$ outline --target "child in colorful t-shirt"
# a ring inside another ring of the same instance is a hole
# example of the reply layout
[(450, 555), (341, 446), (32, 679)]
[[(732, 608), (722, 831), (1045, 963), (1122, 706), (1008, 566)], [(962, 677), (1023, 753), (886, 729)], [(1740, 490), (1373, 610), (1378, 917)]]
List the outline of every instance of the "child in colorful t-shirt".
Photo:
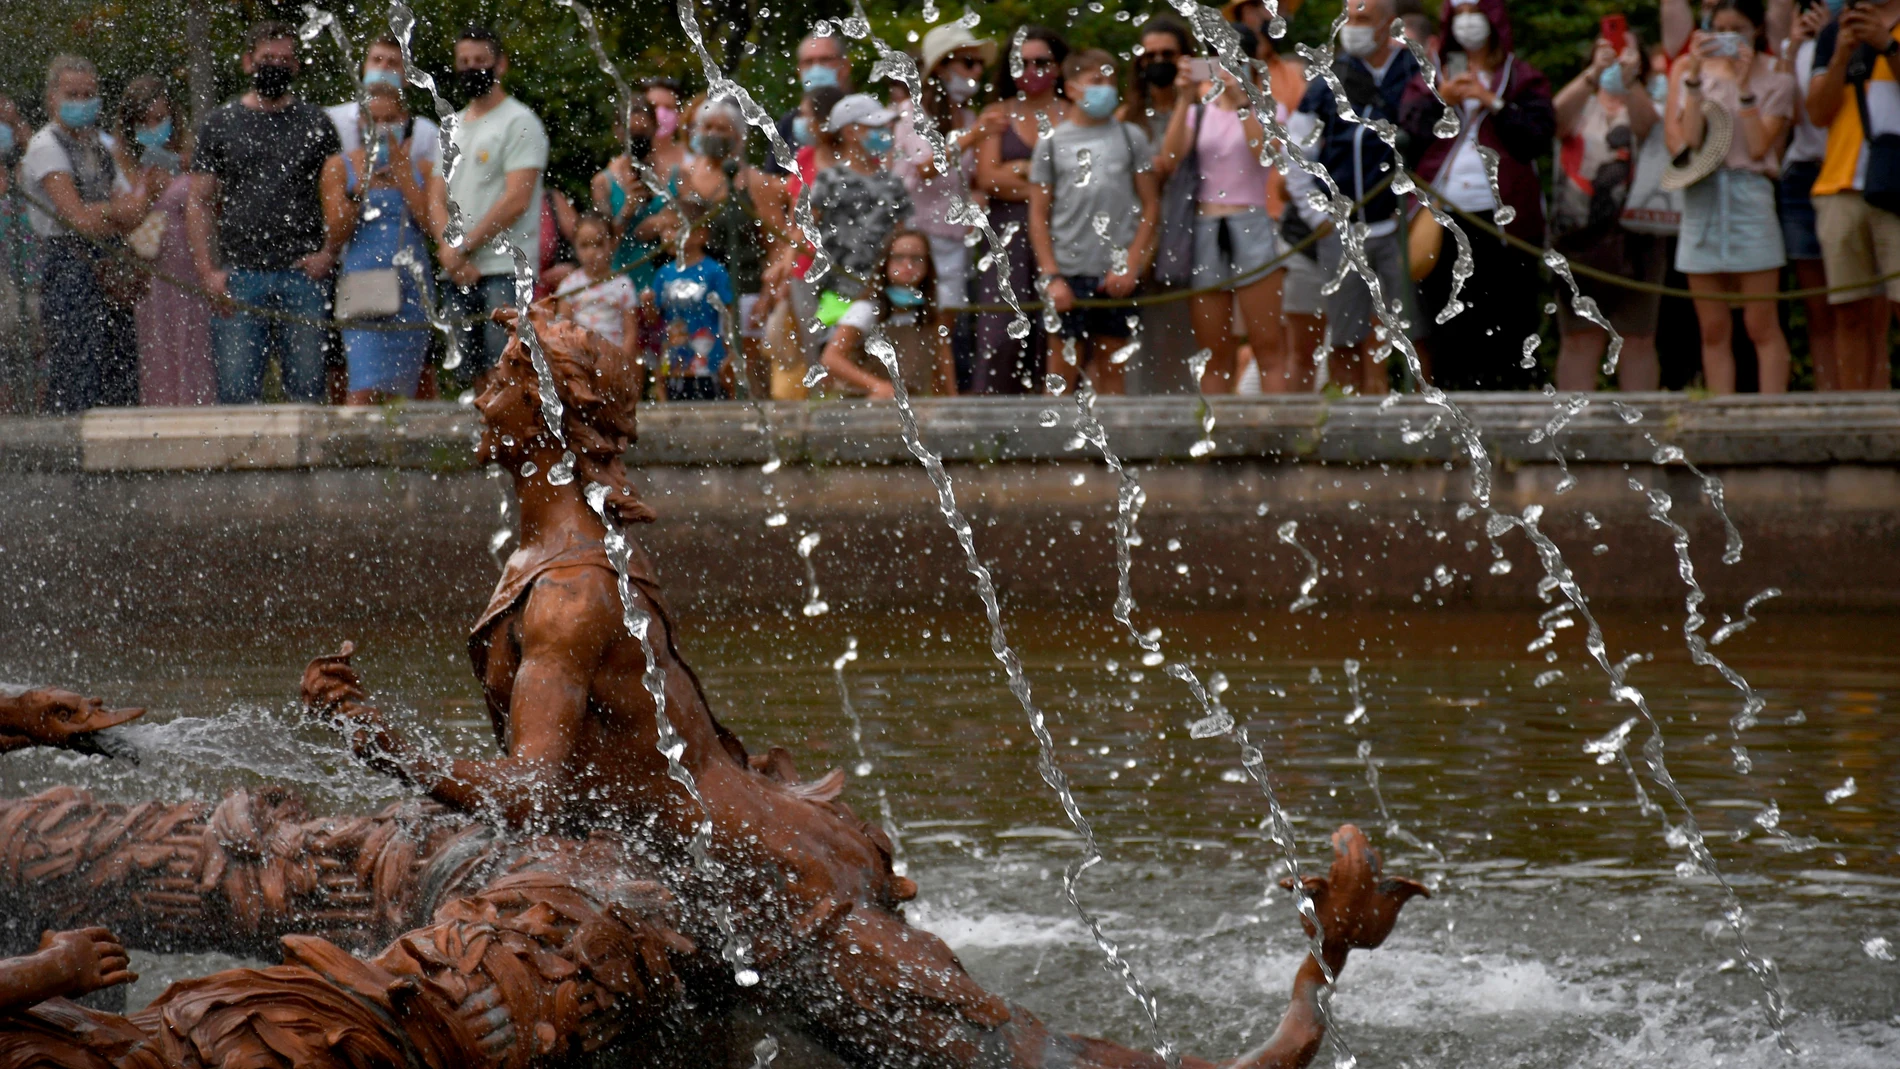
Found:
[(654, 285), (666, 333), (665, 365), (667, 400), (716, 400), (728, 394), (723, 382), (726, 371), (726, 330), (720, 310), (723, 306), (729, 316), (738, 314), (732, 282), (722, 265), (705, 255), (706, 227), (694, 224), (689, 230), (683, 254), (659, 270)]

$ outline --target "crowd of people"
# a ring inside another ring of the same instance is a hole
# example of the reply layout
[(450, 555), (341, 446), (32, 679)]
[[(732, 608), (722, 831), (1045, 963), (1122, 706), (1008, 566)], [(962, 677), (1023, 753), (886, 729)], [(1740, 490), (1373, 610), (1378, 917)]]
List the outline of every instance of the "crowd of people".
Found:
[[(896, 377), (912, 395), (1045, 393), (1088, 380), (1098, 392), (1383, 392), (1416, 384), (1393, 344), (1411, 338), (1424, 378), (1446, 389), (1525, 389), (1547, 378), (1536, 348), (1545, 313), (1556, 314), (1558, 389), (1595, 390), (1612, 329), (1623, 339), (1616, 386), (1657, 389), (1669, 285), (1691, 290), (1703, 387), (1716, 394), (1738, 389), (1738, 345), (1752, 352), (1753, 388), (1778, 393), (1790, 384), (1787, 283), (1797, 287), (1817, 389), (1883, 389), (1889, 381), (1888, 331), (1900, 281), (1900, 1), (1663, 0), (1660, 40), (1646, 43), (1620, 15), (1604, 18), (1587, 67), (1560, 88), (1516, 52), (1504, 0), (1347, 0), (1330, 77), (1321, 78), (1270, 36), (1262, 0), (1226, 4), (1233, 49), (1218, 57), (1170, 14), (1147, 20), (1129, 61), (1033, 24), (991, 41), (956, 21), (930, 29), (915, 52), (922, 93), (893, 80), (887, 100), (856, 86), (846, 37), (823, 26), (796, 49), (802, 99), (763, 139), (732, 102), (656, 77), (620, 109), (613, 134), (622, 148), (575, 201), (547, 183), (549, 132), (507, 88), (509, 49), (489, 28), (468, 26), (454, 42), (452, 167), (438, 125), (409, 109), (404, 51), (392, 38), (368, 44), (357, 99), (324, 109), (298, 96), (299, 41), (290, 26), (266, 22), (249, 31), (239, 60), (250, 88), (192, 125), (156, 76), (133, 77), (107, 111), (93, 64), (64, 54), (49, 65), (40, 129), (0, 98), (0, 403), (15, 410), (296, 400), (357, 403), (462, 394), (498, 359), (505, 335), (487, 313), (540, 298), (647, 368), (655, 401), (835, 394), (890, 398)], [(1577, 270), (1547, 272), (1542, 249), (1559, 251)]]

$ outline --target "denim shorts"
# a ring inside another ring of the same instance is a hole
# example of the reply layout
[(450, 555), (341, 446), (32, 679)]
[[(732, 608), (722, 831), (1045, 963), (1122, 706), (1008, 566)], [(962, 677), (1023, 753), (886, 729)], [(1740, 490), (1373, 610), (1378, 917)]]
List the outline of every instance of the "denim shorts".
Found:
[(1822, 260), (1823, 252), (1817, 229), (1817, 218), (1810, 192), (1822, 166), (1819, 162), (1802, 161), (1785, 165), (1779, 184), (1778, 197), (1781, 227), (1787, 256), (1790, 260)]
[(1763, 174), (1724, 168), (1684, 191), (1684, 210), (1674, 266), (1685, 274), (1741, 274), (1782, 268), (1786, 259), (1776, 215), (1776, 185)]
[[(1128, 320), (1138, 312), (1133, 306), (1117, 307), (1079, 307), (1061, 314), (1061, 338), (1103, 338), (1126, 339), (1132, 337), (1133, 328)], [(1064, 277), (1077, 300), (1105, 297), (1100, 291), (1101, 277), (1086, 275), (1073, 275)]]
[[(1192, 283), (1197, 288), (1216, 284), (1259, 269), (1275, 257), (1279, 245), (1274, 222), (1264, 208), (1249, 208), (1239, 212), (1223, 215), (1200, 215), (1195, 219)], [(1260, 280), (1249, 277), (1247, 284)]]

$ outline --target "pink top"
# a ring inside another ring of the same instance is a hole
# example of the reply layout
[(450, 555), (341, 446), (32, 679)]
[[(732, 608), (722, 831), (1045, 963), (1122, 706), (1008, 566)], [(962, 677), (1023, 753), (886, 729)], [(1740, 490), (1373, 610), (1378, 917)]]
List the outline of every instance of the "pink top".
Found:
[(1196, 146), (1200, 178), (1196, 199), (1202, 203), (1266, 208), (1268, 203), (1267, 185), (1272, 169), (1261, 164), (1258, 157), (1263, 145), (1249, 145), (1246, 130), (1237, 112), (1216, 106), (1197, 106), (1186, 120), (1191, 124), (1199, 120), (1200, 130)]
[[(897, 106), (898, 117), (893, 124), (894, 148), (891, 170), (902, 179), (912, 201), (912, 223), (916, 229), (932, 237), (961, 238), (967, 233), (968, 227), (949, 222), (949, 217), (959, 200), (970, 198), (969, 184), (975, 168), (975, 153), (967, 151), (962, 154), (960, 171), (949, 175), (933, 174), (927, 178), (921, 173), (927, 163), (934, 166), (934, 154), (928, 140), (916, 131), (913, 115), (913, 101), (907, 100)], [(958, 127), (973, 126), (973, 116), (961, 108)]]

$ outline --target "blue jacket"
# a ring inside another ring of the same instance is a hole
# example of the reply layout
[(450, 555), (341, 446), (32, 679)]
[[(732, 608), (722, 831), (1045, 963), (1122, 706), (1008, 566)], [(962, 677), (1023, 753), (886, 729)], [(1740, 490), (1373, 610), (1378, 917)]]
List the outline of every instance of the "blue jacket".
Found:
[[(1327, 169), (1345, 196), (1357, 201), (1386, 178), (1393, 167), (1402, 165), (1402, 161), (1367, 125), (1342, 120), (1332, 89), (1324, 79), (1314, 76), (1298, 109), (1313, 116), (1322, 131), (1315, 159)], [(1404, 90), (1421, 69), (1408, 50), (1396, 48), (1382, 77), (1374, 84), (1370, 66), (1342, 51), (1333, 64), (1350, 97), (1365, 96), (1364, 101), (1355, 101), (1353, 110), (1363, 119), (1378, 119), (1397, 125)], [(1396, 217), (1399, 209), (1398, 199), (1388, 188), (1374, 195), (1357, 218), (1373, 224)], [(1402, 130), (1398, 136), (1402, 149), (1407, 138)], [(1355, 84), (1370, 91), (1356, 92)]]

